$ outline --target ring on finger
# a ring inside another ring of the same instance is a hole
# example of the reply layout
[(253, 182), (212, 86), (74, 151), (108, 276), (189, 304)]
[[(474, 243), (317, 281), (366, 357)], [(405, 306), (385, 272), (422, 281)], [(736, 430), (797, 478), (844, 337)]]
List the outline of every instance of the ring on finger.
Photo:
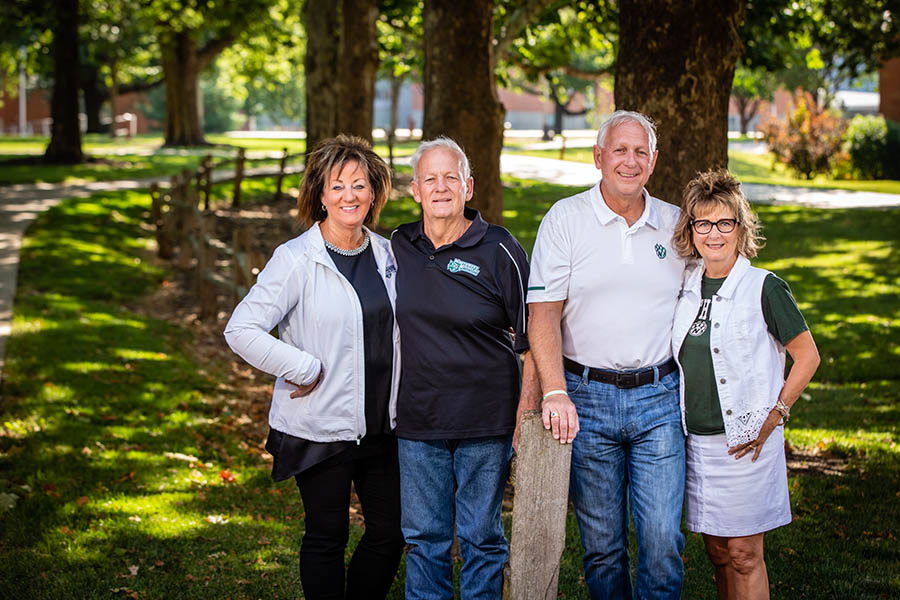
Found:
[(559, 417), (559, 413), (555, 411), (551, 411), (550, 414), (550, 418)]

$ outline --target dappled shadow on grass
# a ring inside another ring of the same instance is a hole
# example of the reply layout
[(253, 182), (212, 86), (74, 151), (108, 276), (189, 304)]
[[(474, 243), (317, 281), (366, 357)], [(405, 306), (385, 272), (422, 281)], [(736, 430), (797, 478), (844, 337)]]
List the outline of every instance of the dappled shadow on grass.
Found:
[(900, 210), (872, 211), (818, 210), (789, 207), (757, 207), (768, 242), (755, 264), (772, 270), (789, 283), (817, 341), (823, 361), (815, 380), (822, 381), (864, 381), (868, 379), (894, 379), (900, 375), (895, 367), (900, 352), (897, 333), (900, 321), (897, 302), (900, 288)]
[(114, 300), (130, 298), (147, 291), (162, 279), (162, 271), (150, 265), (148, 256), (141, 251), (147, 247), (146, 235), (134, 226), (143, 220), (146, 208), (137, 202), (149, 197), (142, 193), (131, 192), (123, 194), (108, 194), (92, 199), (75, 199), (69, 200), (45, 212), (31, 228), (24, 242), (20, 260), (21, 293), (51, 291), (55, 293), (83, 298)]

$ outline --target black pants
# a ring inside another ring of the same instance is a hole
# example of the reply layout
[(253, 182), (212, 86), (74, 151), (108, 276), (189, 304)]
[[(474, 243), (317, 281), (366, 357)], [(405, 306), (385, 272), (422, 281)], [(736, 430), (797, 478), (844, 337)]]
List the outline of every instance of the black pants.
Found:
[[(400, 523), (399, 466), (395, 441), (382, 454), (319, 465), (295, 476), (305, 510), (305, 529), (300, 552), (300, 576), (305, 597), (310, 600), (376, 599), (386, 597), (397, 571), (404, 544)], [(347, 569), (345, 590), (344, 555), (349, 535), (350, 486), (352, 481), (360, 501), (365, 522), (365, 530)]]

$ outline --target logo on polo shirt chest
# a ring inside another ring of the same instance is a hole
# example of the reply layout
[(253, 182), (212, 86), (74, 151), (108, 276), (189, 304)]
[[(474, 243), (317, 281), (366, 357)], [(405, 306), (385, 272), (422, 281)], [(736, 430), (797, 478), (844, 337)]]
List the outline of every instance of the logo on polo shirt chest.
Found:
[(481, 267), (454, 257), (447, 265), (447, 270), (454, 273), (461, 272), (469, 274), (473, 276), (478, 276)]
[(655, 246), (655, 250), (656, 254), (659, 259), (663, 259), (667, 256), (667, 251), (665, 247), (660, 244), (657, 243)]

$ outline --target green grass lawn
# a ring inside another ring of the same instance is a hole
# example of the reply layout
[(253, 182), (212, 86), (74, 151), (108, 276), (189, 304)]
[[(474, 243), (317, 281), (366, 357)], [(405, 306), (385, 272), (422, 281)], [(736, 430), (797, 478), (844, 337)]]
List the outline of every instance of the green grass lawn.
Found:
[[(252, 398), (236, 393), (233, 382), (250, 371), (239, 360), (201, 359), (195, 348), (208, 330), (179, 326), (148, 314), (146, 298), (180, 275), (153, 260), (147, 194), (126, 191), (68, 200), (41, 216), (25, 238), (0, 408), (0, 598), (295, 598), (300, 593), (297, 560), (303, 512), (293, 483), (271, 484), (260, 437), (247, 437), (241, 425), (265, 420), (267, 378)], [(789, 479), (795, 523), (767, 535), (767, 564), (775, 598), (883, 598), (900, 596), (900, 446), (900, 359), (900, 210), (858, 211), (759, 206), (768, 242), (757, 262), (788, 280), (819, 344), (823, 364), (786, 430), (787, 440), (812, 468), (798, 471)], [(506, 180), (504, 220), (530, 253), (541, 216), (553, 202), (578, 190), (530, 181)], [(685, 598), (714, 598), (712, 575), (698, 536), (687, 535)], [(559, 587), (566, 598), (586, 598), (577, 529), (571, 516)], [(418, 217), (418, 206), (409, 198), (389, 202), (380, 225), (385, 229)], [(267, 196), (266, 180), (253, 181), (246, 198)], [(390, 597), (402, 598), (403, 568)], [(351, 547), (362, 532), (353, 527)]]
[[(22, 158), (43, 154), (49, 138), (39, 137), (18, 138), (0, 136), (0, 185), (24, 183), (73, 183), (130, 179), (139, 179), (156, 175), (172, 175), (184, 169), (195, 169), (204, 154), (213, 154), (216, 161), (234, 157), (237, 147), (243, 147), (249, 152), (277, 154), (286, 148), (291, 155), (305, 151), (305, 139), (234, 138), (221, 134), (207, 134), (206, 139), (216, 146), (173, 149), (162, 148), (163, 138), (158, 135), (142, 135), (131, 139), (123, 138), (113, 139), (99, 134), (90, 134), (84, 137), (83, 149), (86, 154), (103, 160), (99, 162), (87, 162), (76, 165), (17, 165), (3, 164), (4, 160)], [(396, 143), (394, 151), (395, 157), (410, 156), (418, 143), (405, 141)], [(266, 159), (253, 159), (250, 166), (277, 165), (277, 159), (270, 157)], [(389, 156), (386, 143), (379, 142), (374, 145), (374, 150), (384, 157)]]

